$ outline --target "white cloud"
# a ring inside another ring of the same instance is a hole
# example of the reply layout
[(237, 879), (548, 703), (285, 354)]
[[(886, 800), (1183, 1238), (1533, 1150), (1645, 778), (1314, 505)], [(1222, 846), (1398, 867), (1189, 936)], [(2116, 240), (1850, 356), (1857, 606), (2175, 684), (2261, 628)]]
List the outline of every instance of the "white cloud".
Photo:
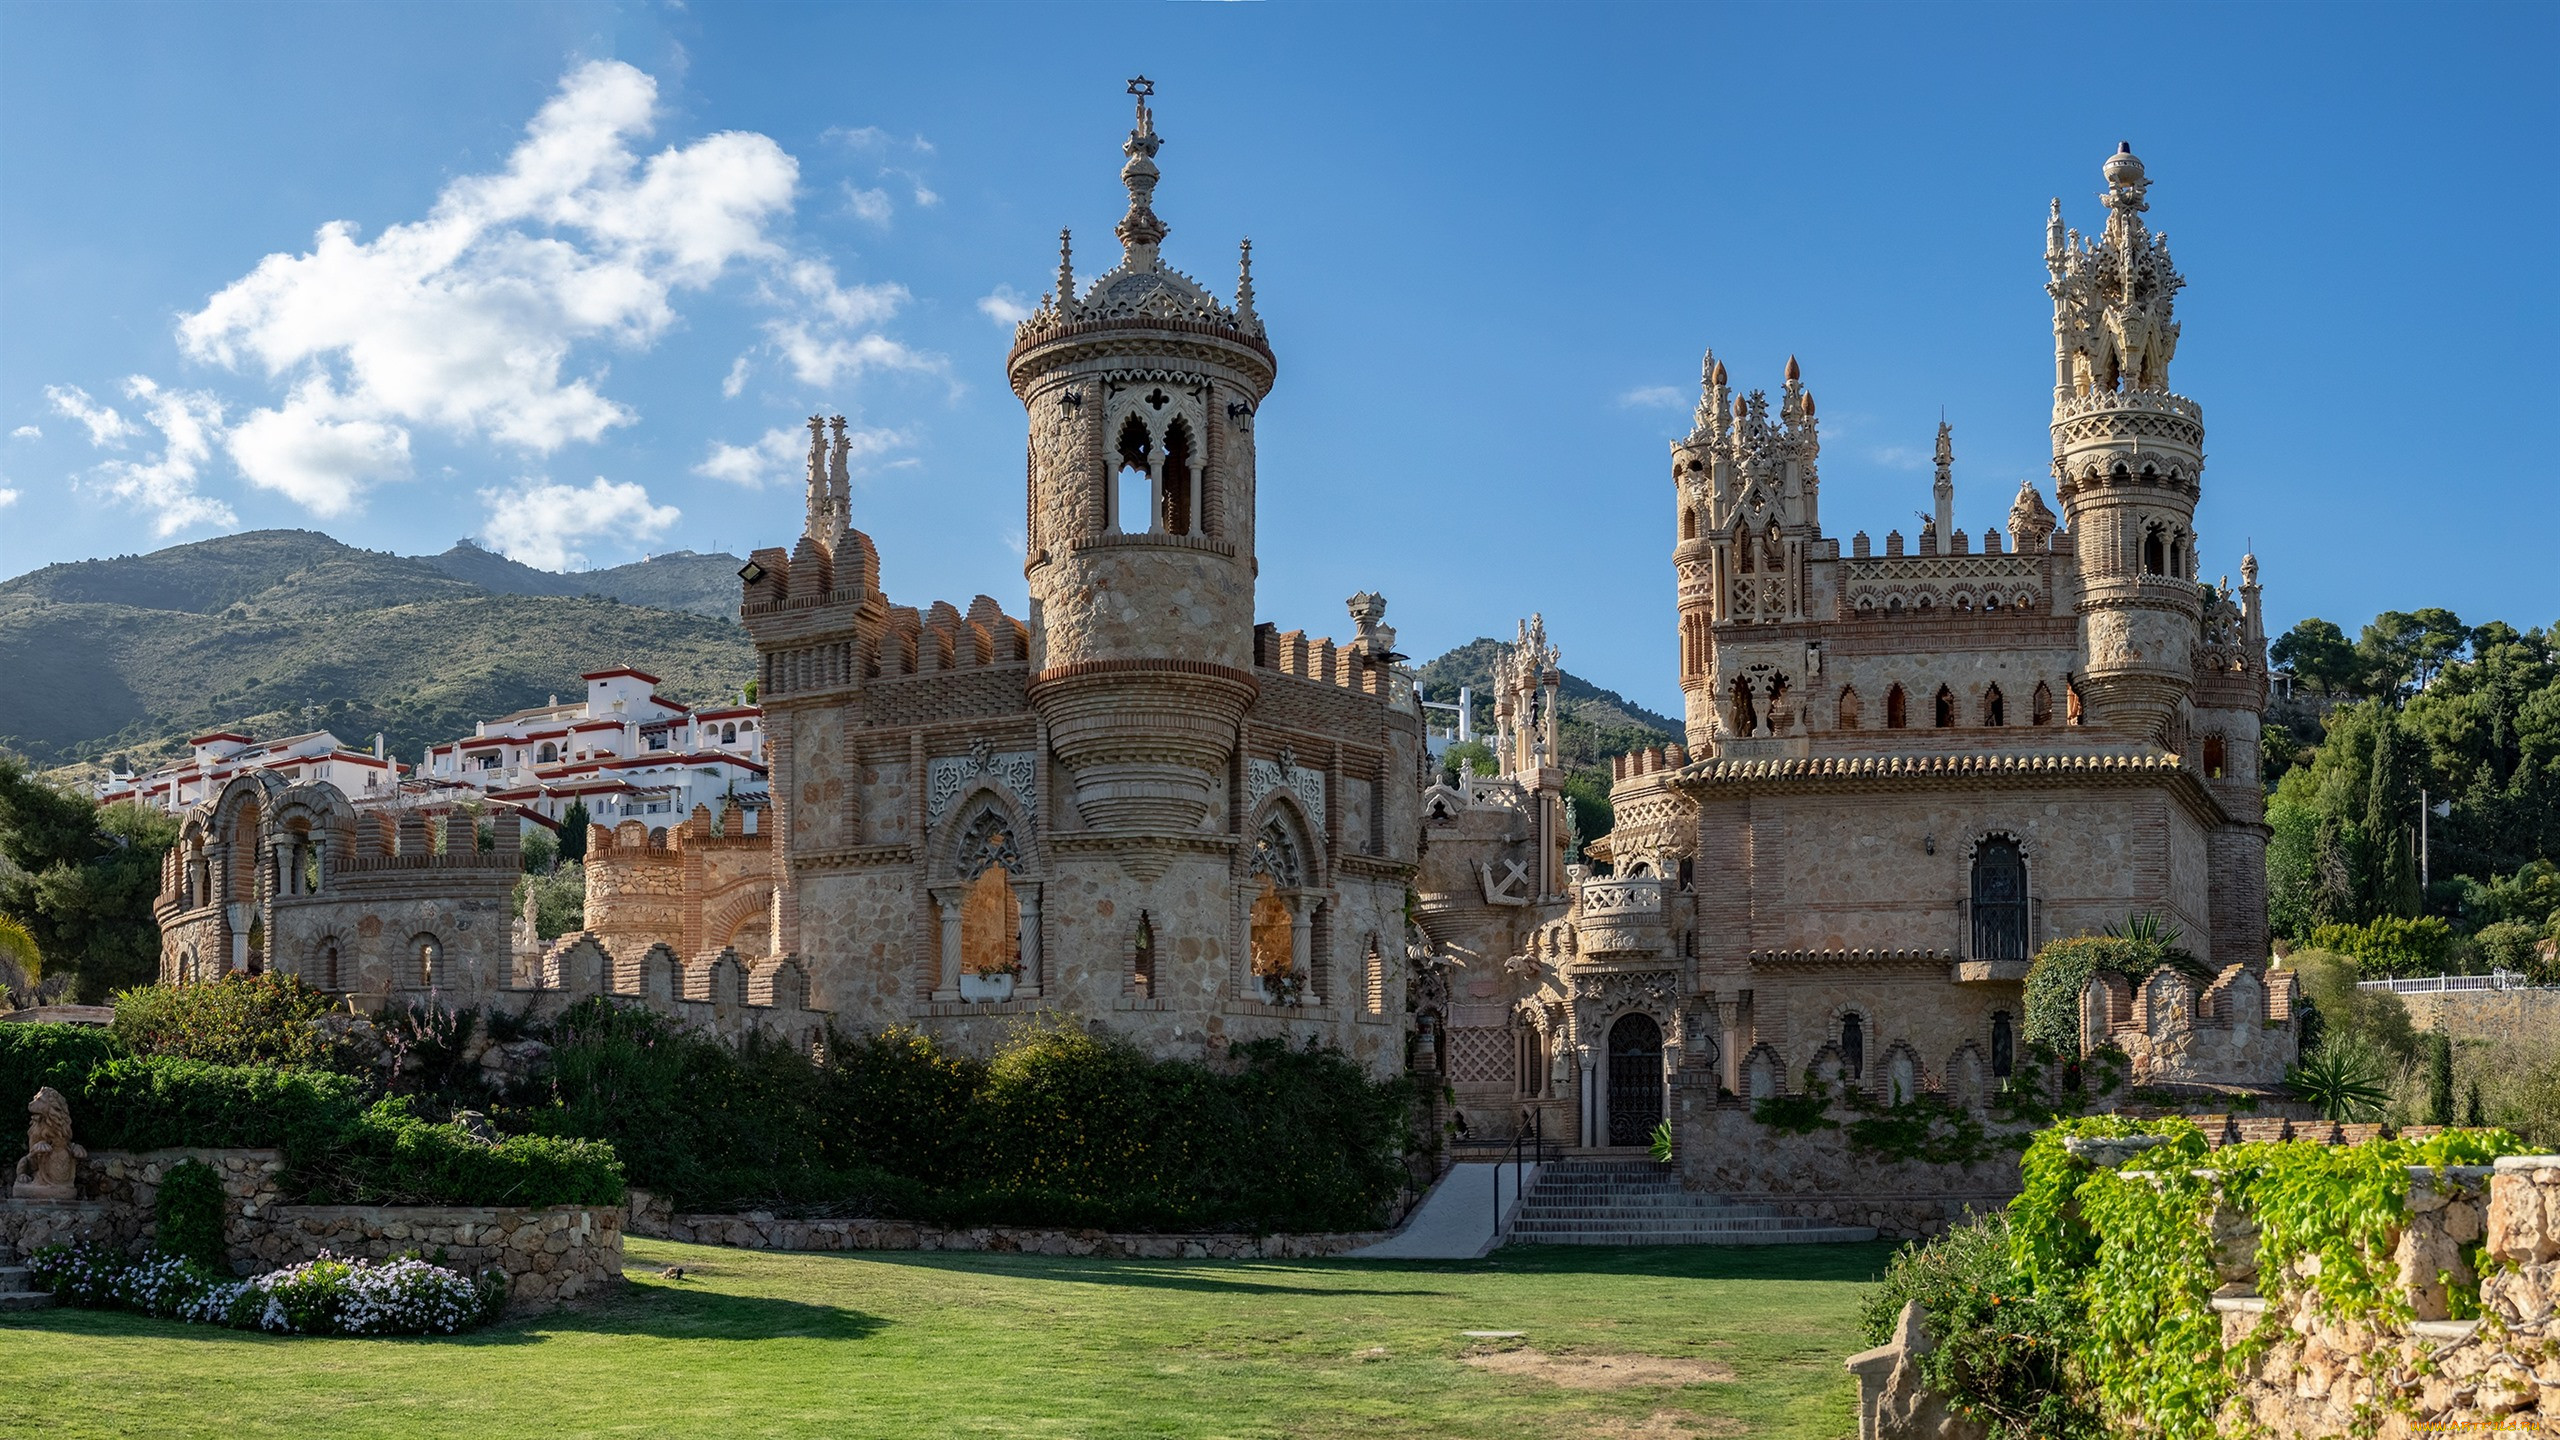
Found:
[[(754, 489), (804, 476), (808, 444), (806, 429), (771, 428), (750, 445), (732, 445), (714, 440), (705, 459), (694, 467), (692, 473)], [(912, 437), (899, 430), (851, 425), (846, 432), (848, 471), (858, 477), (879, 467), (875, 463), (890, 452), (912, 444)]]
[(725, 398), (735, 398), (742, 392), (750, 370), (749, 358), (743, 354), (735, 358), (721, 385), (721, 392)]
[(885, 190), (877, 188), (859, 189), (848, 182), (843, 186), (848, 207), (857, 218), (876, 226), (886, 227), (892, 218), (893, 204)]
[[(235, 513), (220, 500), (197, 493), (196, 482), (220, 432), (223, 406), (217, 398), (205, 392), (164, 389), (146, 376), (134, 375), (126, 383), (127, 394), (141, 407), (145, 420), (160, 433), (164, 443), (159, 457), (143, 462), (116, 460), (100, 465), (93, 473), (96, 486), (112, 497), (135, 504), (152, 515), (155, 534), (164, 537), (197, 525), (231, 526), (238, 523)], [(128, 433), (139, 433), (134, 426), (118, 419)]]
[(593, 339), (645, 348), (674, 323), (673, 293), (708, 286), (737, 261), (781, 263), (787, 255), (769, 229), (789, 211), (798, 165), (767, 136), (728, 131), (642, 157), (633, 146), (651, 132), (658, 101), (654, 79), (624, 63), (594, 61), (569, 72), (500, 171), (453, 180), (424, 220), (391, 226), (367, 243), (347, 221), (324, 225), (307, 254), (273, 254), (179, 323), (179, 339), (190, 356), (292, 382), (281, 407), (253, 411), (232, 435), (232, 456), (249, 478), (329, 515), (349, 507), (367, 485), (406, 473), (410, 426), (425, 426), (544, 454), (634, 421), (634, 412), (599, 391), (596, 374), (566, 374), (574, 346)]
[(41, 428), (33, 424), (26, 424), (15, 428), (11, 433), (11, 439), (28, 440), (34, 440), (43, 438)]
[(56, 412), (83, 425), (88, 432), (91, 444), (97, 447), (120, 446), (124, 440), (138, 433), (136, 427), (112, 407), (96, 402), (81, 386), (48, 386), (44, 392), (49, 403)]
[(1867, 455), (1872, 462), (1886, 468), (1909, 471), (1918, 471), (1933, 468), (1933, 454), (1908, 446), (1877, 446), (1868, 448)]
[(11, 487), (0, 487), (0, 510), (15, 505), (21, 497), (21, 491)]
[(854, 150), (865, 152), (881, 152), (889, 146), (890, 140), (885, 131), (875, 126), (852, 128), (837, 126), (823, 132), (820, 139), (842, 144)]
[(1693, 403), (1691, 393), (1679, 387), (1659, 385), (1633, 388), (1619, 395), (1618, 404), (1623, 408), (1685, 408)]
[(1025, 297), (1008, 285), (1000, 285), (992, 292), (976, 301), (977, 309), (999, 325), (1013, 326), (1028, 318), (1033, 312)]
[(537, 481), (517, 490), (483, 489), (478, 492), (489, 513), (481, 536), (507, 556), (538, 568), (561, 570), (584, 566), (587, 557), (574, 546), (581, 541), (606, 537), (622, 548), (636, 548), (664, 534), (682, 518), (678, 508), (653, 504), (643, 486), (635, 482), (611, 482), (599, 475), (584, 487)]

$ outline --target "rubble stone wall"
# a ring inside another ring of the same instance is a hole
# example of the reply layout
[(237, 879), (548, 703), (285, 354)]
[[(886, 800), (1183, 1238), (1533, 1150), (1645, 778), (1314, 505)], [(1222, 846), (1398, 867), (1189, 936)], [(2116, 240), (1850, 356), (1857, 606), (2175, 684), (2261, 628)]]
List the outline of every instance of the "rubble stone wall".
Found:
[(780, 1251), (958, 1251), (1136, 1259), (1303, 1259), (1336, 1255), (1386, 1239), (1389, 1231), (1300, 1234), (1134, 1234), (1085, 1229), (1002, 1226), (943, 1226), (882, 1219), (785, 1219), (761, 1212), (742, 1214), (672, 1214), (664, 1202), (634, 1190), (630, 1210), (630, 1230), (636, 1234), (691, 1243)]

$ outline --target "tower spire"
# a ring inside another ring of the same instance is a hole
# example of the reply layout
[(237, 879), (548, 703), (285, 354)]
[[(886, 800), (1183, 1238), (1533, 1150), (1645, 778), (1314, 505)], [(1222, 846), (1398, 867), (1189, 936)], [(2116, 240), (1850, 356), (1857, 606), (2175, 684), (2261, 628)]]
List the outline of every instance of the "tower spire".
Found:
[(1953, 487), (1951, 471), (1953, 457), (1951, 426), (1943, 419), (1938, 430), (1934, 455), (1935, 477), (1933, 486), (1935, 542), (1938, 553), (1948, 553), (1952, 532)]
[(1236, 314), (1240, 322), (1250, 322), (1255, 319), (1251, 264), (1252, 252), (1252, 241), (1248, 237), (1241, 240), (1239, 274), (1235, 305)]
[(827, 469), (828, 460), (824, 416), (812, 415), (806, 420), (811, 435), (807, 464), (806, 513), (803, 536), (824, 541), (832, 528), (829, 516), (832, 501)]
[(1075, 299), (1075, 284), (1073, 268), (1070, 229), (1062, 228), (1060, 234), (1060, 255), (1057, 276), (1056, 302), (1062, 311)]
[(1153, 82), (1142, 74), (1128, 81), (1128, 93), (1136, 98), (1135, 125), (1122, 149), (1128, 158), (1120, 174), (1131, 196), (1129, 211), (1114, 229), (1124, 245), (1124, 263), (1134, 268), (1143, 261), (1152, 269), (1157, 248), (1170, 230), (1153, 212), (1151, 200), (1161, 174), (1154, 160), (1162, 142), (1155, 130), (1148, 100), (1154, 92)]

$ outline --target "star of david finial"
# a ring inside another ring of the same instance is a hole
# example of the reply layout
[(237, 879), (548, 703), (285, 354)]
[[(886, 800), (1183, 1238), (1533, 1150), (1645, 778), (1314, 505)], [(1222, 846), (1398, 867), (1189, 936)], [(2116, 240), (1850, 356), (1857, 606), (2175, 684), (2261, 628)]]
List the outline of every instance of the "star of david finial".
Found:
[(1154, 92), (1154, 83), (1147, 77), (1141, 75), (1128, 80), (1127, 93), (1140, 98), (1151, 97)]

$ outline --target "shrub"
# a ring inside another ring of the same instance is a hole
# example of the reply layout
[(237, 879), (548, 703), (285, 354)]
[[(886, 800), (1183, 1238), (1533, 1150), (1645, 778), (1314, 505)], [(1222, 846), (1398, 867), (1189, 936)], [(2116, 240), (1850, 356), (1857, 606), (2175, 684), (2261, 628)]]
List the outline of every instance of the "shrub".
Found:
[(24, 1104), (40, 1088), (49, 1085), (75, 1100), (74, 1121), (85, 1123), (86, 1117), (75, 1104), (90, 1070), (123, 1052), (109, 1033), (96, 1027), (46, 1023), (14, 1022), (0, 1025), (0, 1100), (13, 1108)]
[(416, 1258), (376, 1261), (343, 1259), (325, 1252), (314, 1260), (239, 1282), (183, 1256), (152, 1250), (130, 1257), (105, 1246), (49, 1246), (28, 1258), (33, 1281), (74, 1306), (131, 1310), (159, 1317), (289, 1334), (370, 1335), (453, 1333), (482, 1324), (503, 1313), (506, 1291), (503, 1275), (492, 1272), (475, 1280)]
[(2435, 976), (2447, 973), (2452, 954), (2454, 936), (2449, 924), (2437, 916), (2413, 918), (2385, 916), (2361, 925), (2333, 924), (2316, 927), (2308, 938), (2311, 948), (2343, 954), (2356, 961), (2364, 979)]
[(284, 1150), (289, 1166), (305, 1165), (324, 1154), (366, 1105), (366, 1088), (358, 1078), (322, 1071), (222, 1065), (163, 1057), (111, 1059), (91, 1070), (76, 1093), (67, 1091), (84, 1141), (91, 1147), (142, 1150), (171, 1147), (269, 1147)]
[(2076, 1295), (2067, 1290), (2039, 1291), (2013, 1258), (2006, 1218), (1989, 1216), (1950, 1230), (1932, 1242), (1908, 1244), (1894, 1255), (1882, 1283), (1865, 1303), (1861, 1319), (1871, 1345), (1889, 1340), (1907, 1301), (1923, 1305), (1929, 1330), (1940, 1342), (1920, 1363), (1924, 1379), (1958, 1414), (1983, 1421), (1994, 1435), (2029, 1440), (2096, 1440), (2104, 1434), (2096, 1416), (2071, 1383), (2070, 1360), (2085, 1315)]
[(144, 985), (115, 995), (114, 1034), (135, 1055), (160, 1055), (227, 1065), (327, 1066), (333, 1058), (334, 1043), (310, 1023), (334, 1008), (331, 998), (291, 975), (231, 973), (209, 982), (180, 985)]
[(2368, 1043), (2395, 1062), (2404, 1062), (2413, 1052), (2417, 1038), (2404, 1001), (2390, 990), (2360, 990), (2359, 983), (2364, 977), (2358, 962), (2349, 957), (2321, 950), (2297, 951), (2283, 961), (2283, 968), (2296, 973), (2313, 1018), (2298, 1029), (2302, 1050), (2309, 1054), (2327, 1035), (2342, 1035)]
[(2050, 942), (2036, 956), (2024, 984), (2025, 1040), (2048, 1046), (2061, 1056), (2076, 1056), (2080, 1049), (2080, 999), (2089, 977), (2103, 971), (2122, 975), (2135, 987), (2161, 966), (2175, 964), (2195, 972), (2203, 969), (2193, 956), (2176, 948), (2174, 932), (2161, 932), (2154, 925), (2135, 935), (2083, 935)]
[(2473, 938), (2483, 968), (2523, 973), (2536, 983), (2550, 983), (2555, 977), (2547, 973), (2549, 967), (2542, 962), (2539, 951), (2542, 936), (2540, 928), (2524, 921), (2503, 921), (2482, 927)]
[(347, 1204), (544, 1206), (620, 1204), (625, 1197), (622, 1168), (610, 1144), (540, 1135), (509, 1136), (494, 1143), (476, 1139), (456, 1124), (431, 1124), (412, 1115), (408, 1099), (395, 1096), (376, 1103), (340, 1132), (327, 1155), (306, 1157), (298, 1167), (299, 1188), (314, 1202)]
[(172, 1166), (163, 1177), (156, 1199), (156, 1244), (160, 1250), (218, 1273), (226, 1271), (229, 1263), (224, 1233), (226, 1203), (220, 1176), (209, 1164), (189, 1159)]

